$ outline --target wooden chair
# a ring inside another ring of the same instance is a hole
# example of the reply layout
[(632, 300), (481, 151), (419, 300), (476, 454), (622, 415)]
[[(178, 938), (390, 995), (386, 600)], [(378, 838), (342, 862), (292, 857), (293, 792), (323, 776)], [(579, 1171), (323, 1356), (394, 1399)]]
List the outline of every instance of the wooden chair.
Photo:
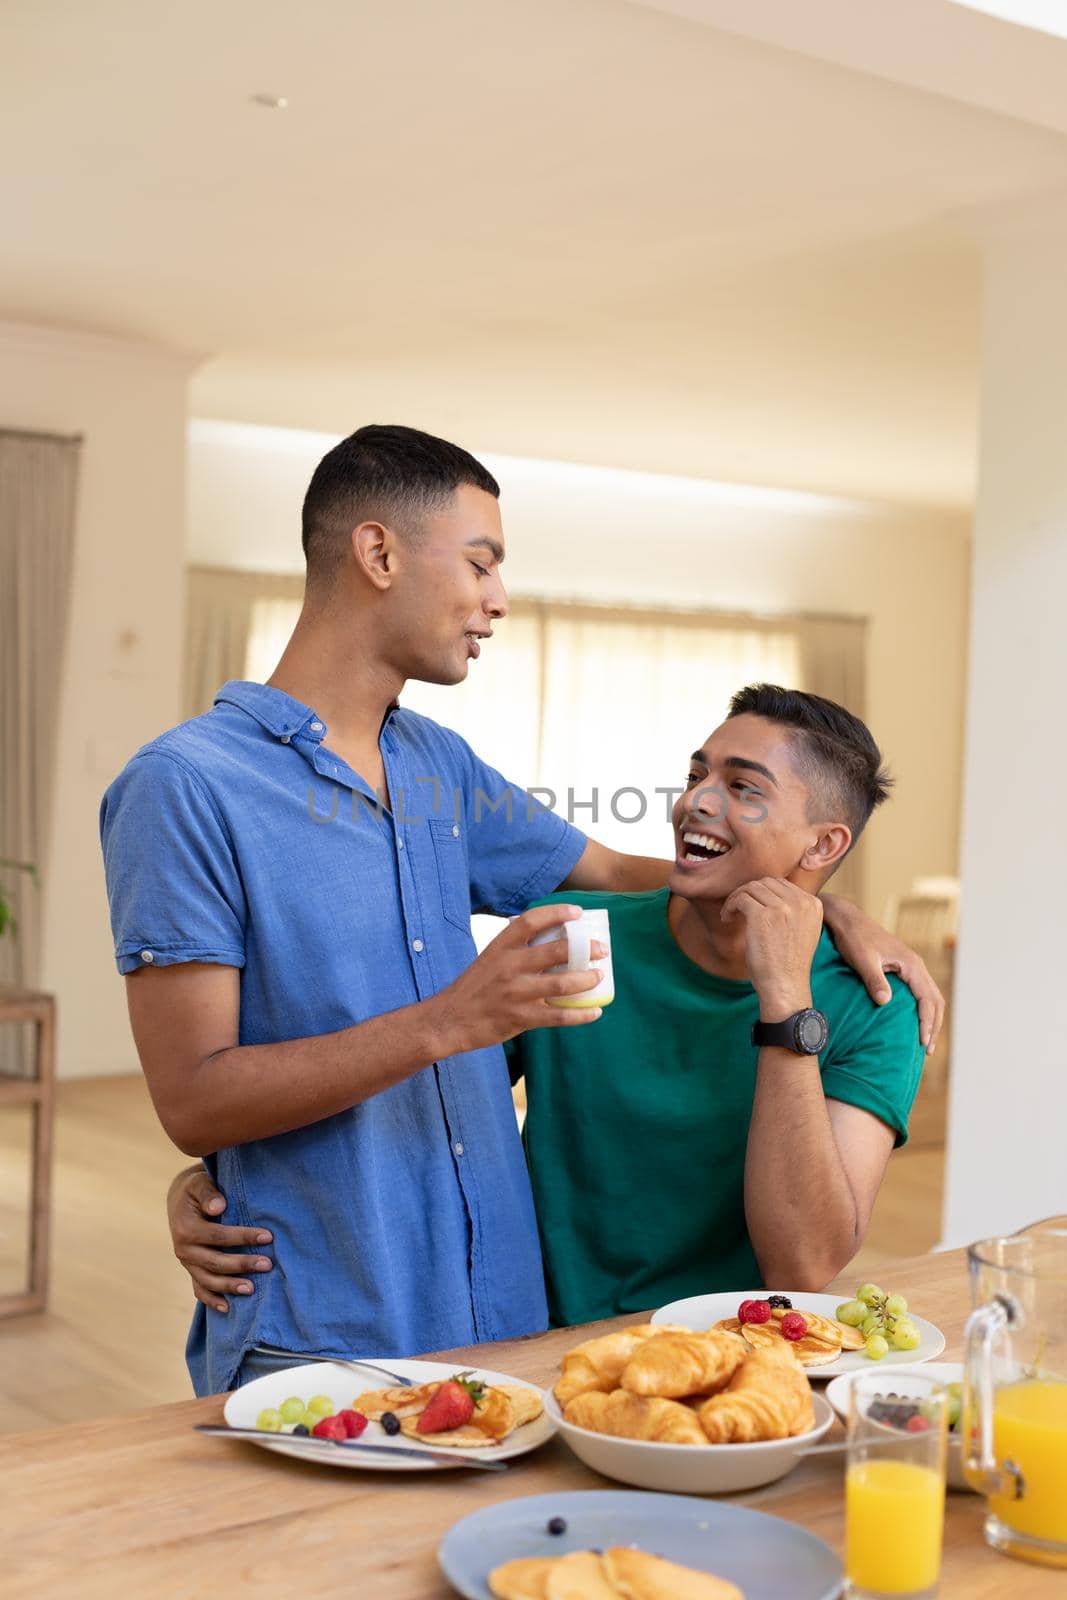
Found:
[(33, 1075), (26, 1078), (0, 1073), (0, 1107), (30, 1104), (33, 1108), (33, 1124), (28, 1253), (28, 1282), (25, 1290), (0, 1296), (0, 1317), (45, 1310), (47, 1300), (51, 1211), (51, 1187), (55, 1089), (55, 1002), (52, 996), (27, 990), (0, 986), (0, 1023), (33, 1024), (35, 1032)]
[(914, 888), (891, 904), (888, 924), (904, 942), (921, 955), (946, 998), (946, 1019), (935, 1055), (928, 1058), (911, 1121), (913, 1142), (917, 1145), (943, 1145), (947, 1110), (947, 1081), (950, 1056), (950, 1032), (954, 968), (954, 954), (958, 914), (958, 896), (951, 881), (935, 885), (943, 892), (917, 892)]

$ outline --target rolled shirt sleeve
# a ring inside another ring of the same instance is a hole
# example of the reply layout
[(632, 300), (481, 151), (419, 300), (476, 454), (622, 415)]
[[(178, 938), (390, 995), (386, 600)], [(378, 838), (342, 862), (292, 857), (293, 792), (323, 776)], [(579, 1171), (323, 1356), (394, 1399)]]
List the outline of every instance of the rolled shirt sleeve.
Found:
[(108, 789), (101, 804), (100, 827), (116, 961), (120, 973), (126, 974), (148, 965), (160, 966), (197, 961), (244, 967), (246, 906), (233, 842), (210, 793), (193, 768), (175, 754), (150, 749), (135, 756)]
[(857, 1106), (872, 1113), (894, 1131), (897, 1148), (907, 1142), (910, 1111), (919, 1088), (926, 1054), (920, 1041), (917, 1004), (907, 987), (896, 975), (886, 975), (893, 997), (884, 1006), (862, 1003), (855, 1017), (850, 1017), (835, 1048), (834, 1027), (831, 1023), (831, 1045), (821, 1064), (822, 1087), (826, 1097)]

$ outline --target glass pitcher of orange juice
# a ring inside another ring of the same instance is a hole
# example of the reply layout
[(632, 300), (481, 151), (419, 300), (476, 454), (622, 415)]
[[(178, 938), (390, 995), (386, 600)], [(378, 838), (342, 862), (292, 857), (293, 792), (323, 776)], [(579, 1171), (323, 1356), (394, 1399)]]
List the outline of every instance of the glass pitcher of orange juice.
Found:
[(985, 1538), (994, 1548), (1034, 1561), (1067, 1568), (1067, 1220), (1052, 1220), (1010, 1237), (988, 1239), (970, 1247), (969, 1262), (974, 1310), (968, 1322), (962, 1425), (965, 1473), (972, 1486), (988, 1498)]

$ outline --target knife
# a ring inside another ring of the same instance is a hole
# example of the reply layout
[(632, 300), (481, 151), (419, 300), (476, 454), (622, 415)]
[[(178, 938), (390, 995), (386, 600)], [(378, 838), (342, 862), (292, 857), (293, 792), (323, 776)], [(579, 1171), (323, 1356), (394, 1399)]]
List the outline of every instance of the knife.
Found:
[(261, 1443), (279, 1441), (310, 1449), (312, 1453), (329, 1454), (337, 1450), (353, 1450), (371, 1454), (398, 1455), (443, 1467), (470, 1467), (481, 1470), (496, 1471), (506, 1470), (506, 1462), (485, 1460), (478, 1457), (405, 1446), (379, 1445), (353, 1440), (340, 1441), (324, 1440), (309, 1436), (269, 1432), (261, 1429), (231, 1427), (227, 1425), (194, 1425), (193, 1431), (210, 1436), (251, 1439)]

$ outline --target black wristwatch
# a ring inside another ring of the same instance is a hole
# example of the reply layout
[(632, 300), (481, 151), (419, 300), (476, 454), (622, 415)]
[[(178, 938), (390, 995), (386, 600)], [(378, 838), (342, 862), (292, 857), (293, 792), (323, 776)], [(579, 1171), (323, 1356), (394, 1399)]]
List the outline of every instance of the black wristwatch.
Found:
[(751, 1031), (751, 1043), (759, 1047), (767, 1046), (785, 1049), (801, 1055), (818, 1056), (826, 1046), (829, 1036), (828, 1021), (824, 1013), (816, 1009), (806, 1008), (777, 1023), (754, 1022)]

